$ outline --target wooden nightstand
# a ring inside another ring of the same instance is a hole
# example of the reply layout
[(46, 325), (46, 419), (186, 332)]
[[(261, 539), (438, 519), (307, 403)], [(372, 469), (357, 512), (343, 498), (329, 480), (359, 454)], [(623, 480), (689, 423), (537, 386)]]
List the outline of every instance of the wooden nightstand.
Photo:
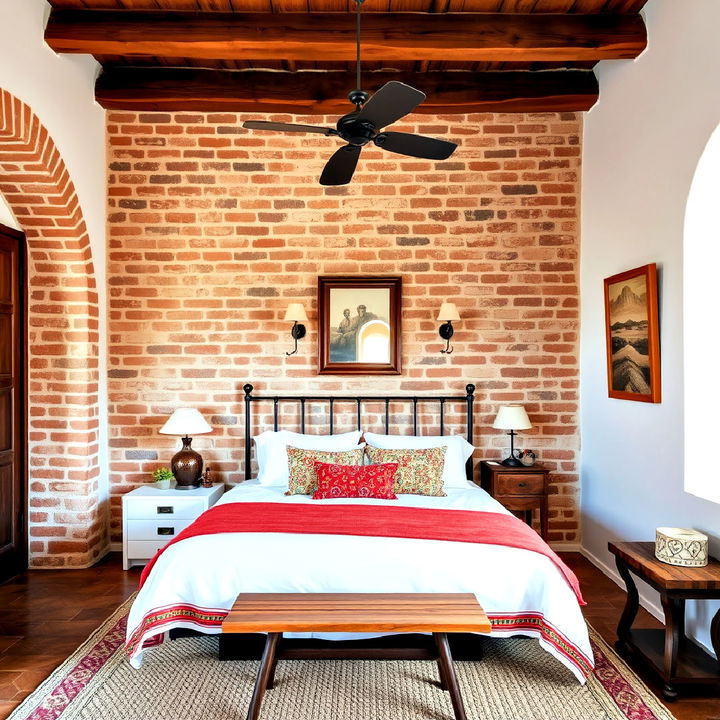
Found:
[(199, 487), (186, 490), (171, 489), (163, 490), (148, 486), (139, 487), (122, 496), (123, 514), (123, 566), (125, 570), (136, 564), (145, 565), (157, 551), (182, 530), (189, 525), (201, 514), (215, 504), (224, 492), (224, 485), (219, 483), (210, 488)]
[(541, 537), (547, 540), (548, 528), (548, 471), (543, 467), (536, 465), (528, 467), (507, 467), (495, 461), (481, 461), (481, 486), (493, 497), (514, 513), (520, 517), (519, 512), (523, 513), (522, 517), (528, 524), (532, 524), (532, 510), (536, 508), (540, 510)]

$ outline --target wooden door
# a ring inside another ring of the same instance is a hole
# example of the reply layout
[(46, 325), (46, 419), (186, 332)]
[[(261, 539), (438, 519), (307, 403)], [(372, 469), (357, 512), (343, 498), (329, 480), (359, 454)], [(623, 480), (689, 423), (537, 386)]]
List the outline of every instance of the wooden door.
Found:
[(21, 233), (0, 226), (0, 581), (17, 574), (27, 567), (27, 547), (25, 527), (26, 504), (25, 455), (25, 312), (25, 240)]

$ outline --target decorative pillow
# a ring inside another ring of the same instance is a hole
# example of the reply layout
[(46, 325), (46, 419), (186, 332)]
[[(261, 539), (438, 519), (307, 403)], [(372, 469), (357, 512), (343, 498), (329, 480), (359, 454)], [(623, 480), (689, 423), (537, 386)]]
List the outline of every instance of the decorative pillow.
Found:
[(382, 449), (368, 446), (366, 452), (372, 464), (381, 463), (398, 463), (398, 467), (393, 488), (395, 493), (402, 493), (435, 496), (445, 496), (442, 476), (446, 446), (441, 447), (422, 449)]
[(452, 487), (467, 487), (468, 483), (465, 464), (475, 449), (462, 435), (432, 436), (388, 435), (365, 432), (365, 439), (368, 444), (373, 447), (388, 449), (423, 449), (443, 446), (447, 446), (443, 472), (443, 484), (445, 488)]
[(261, 485), (288, 485), (288, 462), (286, 449), (288, 445), (305, 449), (332, 451), (343, 451), (357, 448), (362, 431), (355, 431), (330, 435), (322, 435), (302, 434), (284, 430), (279, 431), (266, 431), (254, 437), (258, 467), (258, 480)]
[(398, 467), (397, 463), (351, 466), (325, 463), (315, 461), (315, 467), (317, 478), (317, 489), (312, 499), (350, 498), (398, 499), (393, 490), (394, 477)]
[(287, 451), (289, 478), (287, 495), (302, 494), (313, 494), (317, 489), (317, 475), (315, 469), (315, 462), (344, 465), (361, 466), (363, 462), (364, 445), (357, 449), (336, 452), (332, 451), (309, 450), (288, 446)]

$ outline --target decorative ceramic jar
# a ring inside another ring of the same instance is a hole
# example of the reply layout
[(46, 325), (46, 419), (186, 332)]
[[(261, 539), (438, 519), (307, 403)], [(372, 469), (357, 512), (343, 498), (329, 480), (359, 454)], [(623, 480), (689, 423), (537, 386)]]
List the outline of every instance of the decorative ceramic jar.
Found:
[(530, 450), (521, 450), (518, 454), (521, 463), (525, 466), (531, 466), (535, 463), (536, 457), (534, 451)]
[(671, 565), (687, 567), (702, 567), (708, 565), (708, 536), (692, 529), (667, 527), (658, 527), (656, 531), (655, 556), (659, 560)]

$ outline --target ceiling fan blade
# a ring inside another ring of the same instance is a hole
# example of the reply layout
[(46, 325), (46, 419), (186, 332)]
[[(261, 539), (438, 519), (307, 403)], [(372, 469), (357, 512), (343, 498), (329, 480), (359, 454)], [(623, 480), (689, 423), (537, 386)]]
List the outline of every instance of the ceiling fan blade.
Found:
[(329, 186), (342, 185), (349, 183), (355, 171), (362, 147), (348, 144), (342, 147), (334, 153), (325, 166), (322, 173), (319, 181), (321, 185)]
[(247, 129), (288, 132), (305, 132), (322, 134), (328, 136), (338, 134), (336, 130), (331, 128), (325, 128), (317, 126), (271, 122), (265, 121), (247, 121), (243, 123), (243, 127)]
[(418, 105), (425, 100), (426, 95), (418, 90), (398, 81), (390, 81), (377, 91), (365, 104), (358, 115), (360, 119), (369, 120), (379, 129), (391, 124), (408, 114)]
[(375, 144), (388, 151), (408, 156), (427, 159), (440, 160), (448, 158), (457, 147), (455, 143), (425, 136), (398, 132), (383, 132), (374, 139)]

